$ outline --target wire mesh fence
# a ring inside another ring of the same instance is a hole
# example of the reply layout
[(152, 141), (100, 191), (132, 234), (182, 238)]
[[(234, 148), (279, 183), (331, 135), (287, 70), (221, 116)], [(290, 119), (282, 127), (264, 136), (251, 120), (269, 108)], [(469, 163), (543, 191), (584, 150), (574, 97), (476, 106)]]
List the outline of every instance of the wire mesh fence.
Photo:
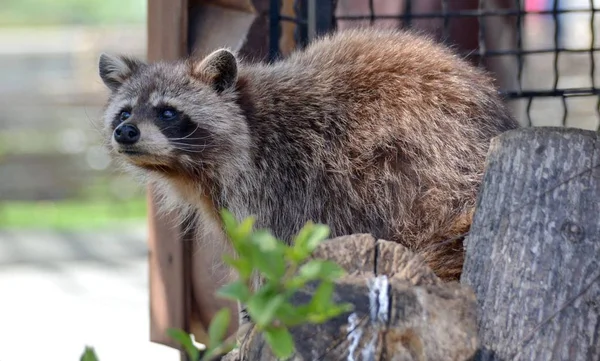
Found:
[(600, 129), (600, 78), (596, 65), (600, 60), (600, 41), (597, 35), (600, 28), (600, 0), (336, 0), (270, 0), (270, 59), (274, 60), (292, 50), (281, 39), (286, 32), (293, 31), (296, 46), (304, 47), (316, 36), (340, 29), (368, 26), (388, 28), (409, 28), (424, 32), (453, 47), (473, 63), (486, 68), (495, 76), (501, 93), (506, 99), (515, 115), (523, 125), (568, 126), (589, 129)]

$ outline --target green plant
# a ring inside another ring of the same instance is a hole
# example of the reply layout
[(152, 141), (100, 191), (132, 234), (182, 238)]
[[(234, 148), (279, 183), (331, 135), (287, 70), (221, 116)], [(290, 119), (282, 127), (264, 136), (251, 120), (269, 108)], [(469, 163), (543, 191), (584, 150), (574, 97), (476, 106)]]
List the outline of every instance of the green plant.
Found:
[[(325, 225), (308, 222), (296, 235), (291, 245), (277, 239), (267, 230), (254, 230), (255, 219), (251, 216), (239, 223), (228, 210), (222, 210), (221, 215), (225, 230), (232, 243), (237, 257), (225, 256), (224, 261), (233, 267), (238, 274), (238, 280), (222, 287), (217, 293), (221, 297), (241, 302), (245, 305), (250, 316), (258, 331), (263, 333), (266, 341), (277, 358), (288, 358), (294, 353), (295, 347), (289, 328), (302, 324), (319, 324), (353, 309), (353, 304), (335, 304), (332, 299), (334, 288), (334, 281), (346, 273), (341, 267), (329, 260), (311, 259), (311, 255), (317, 246), (329, 236), (329, 228)], [(206, 361), (217, 355), (227, 353), (236, 346), (234, 340), (225, 338), (231, 317), (229, 310), (224, 308), (217, 313), (211, 322), (208, 332), (209, 340), (205, 350), (201, 352), (195, 346), (190, 335), (180, 329), (168, 329), (169, 336), (181, 344), (192, 360)], [(292, 296), (309, 282), (317, 282), (318, 284), (310, 302), (295, 307), (291, 302)], [(256, 290), (252, 290), (250, 286), (255, 276), (261, 278), (261, 286)]]
[(98, 361), (98, 359), (95, 353), (95, 352), (94, 348), (87, 346), (86, 345), (84, 352), (80, 358), (80, 361)]
[[(334, 281), (345, 274), (344, 270), (332, 261), (315, 259), (309, 259), (316, 247), (329, 236), (329, 228), (325, 225), (308, 222), (298, 233), (290, 246), (277, 239), (267, 230), (254, 230), (255, 219), (251, 216), (239, 223), (229, 211), (222, 210), (221, 215), (225, 230), (232, 243), (237, 257), (226, 256), (224, 260), (235, 269), (239, 276), (238, 280), (222, 287), (217, 293), (220, 297), (238, 301), (246, 305), (248, 313), (258, 330), (264, 333), (265, 339), (277, 357), (286, 358), (293, 354), (295, 347), (289, 328), (298, 325), (307, 323), (316, 324), (322, 323), (345, 312), (352, 311), (352, 304), (335, 304), (332, 300)], [(231, 341), (222, 341), (229, 323), (229, 312), (223, 308), (216, 316), (211, 323), (209, 331), (209, 343), (201, 360), (207, 360), (218, 353), (229, 350), (234, 346)], [(292, 296), (309, 282), (320, 282), (308, 304), (294, 306), (291, 302)], [(255, 276), (261, 277), (262, 286), (253, 292), (249, 285)], [(193, 360), (196, 352), (189, 353)]]

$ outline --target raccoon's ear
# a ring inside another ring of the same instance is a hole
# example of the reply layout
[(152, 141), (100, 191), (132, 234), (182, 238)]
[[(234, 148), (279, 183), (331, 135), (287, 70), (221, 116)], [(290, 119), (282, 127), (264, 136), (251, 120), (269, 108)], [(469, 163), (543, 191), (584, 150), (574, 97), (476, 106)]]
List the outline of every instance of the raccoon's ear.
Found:
[(114, 56), (104, 53), (100, 55), (99, 62), (99, 75), (106, 86), (112, 91), (117, 91), (120, 86), (141, 67), (145, 64), (137, 59), (125, 56)]
[(201, 61), (192, 61), (192, 76), (211, 85), (219, 93), (235, 85), (237, 80), (237, 59), (233, 53), (226, 49), (220, 49), (213, 52)]

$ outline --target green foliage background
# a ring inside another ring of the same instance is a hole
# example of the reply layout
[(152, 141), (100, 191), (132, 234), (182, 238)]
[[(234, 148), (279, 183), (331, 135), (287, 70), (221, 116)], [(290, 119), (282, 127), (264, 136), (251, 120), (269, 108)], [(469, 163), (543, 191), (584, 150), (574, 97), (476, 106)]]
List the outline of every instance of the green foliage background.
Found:
[(145, 21), (147, 0), (2, 0), (0, 15), (0, 26), (39, 26), (79, 24), (84, 25), (142, 23)]

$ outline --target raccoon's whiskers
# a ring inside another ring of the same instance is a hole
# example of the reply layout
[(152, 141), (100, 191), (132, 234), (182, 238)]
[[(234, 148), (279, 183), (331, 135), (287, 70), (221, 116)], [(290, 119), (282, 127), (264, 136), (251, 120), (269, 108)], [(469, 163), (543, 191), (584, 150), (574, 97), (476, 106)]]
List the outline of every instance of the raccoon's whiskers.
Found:
[(171, 145), (179, 146), (183, 146), (191, 148), (200, 148), (200, 147), (204, 148), (208, 145), (206, 144), (197, 144), (181, 142), (170, 142)]
[(169, 138), (170, 141), (179, 141), (183, 140), (190, 141), (194, 140), (199, 141), (209, 139), (209, 137), (207, 136), (203, 137), (193, 138), (185, 138), (187, 139), (179, 138)]
[[(192, 131), (186, 136), (178, 138), (171, 138), (171, 140), (181, 140), (189, 138), (192, 135), (199, 129), (200, 125), (199, 123), (198, 123), (195, 129)], [(169, 128), (168, 126), (167, 128)]]
[(87, 107), (84, 107), (84, 110), (86, 118), (89, 124), (94, 131), (99, 135), (100, 135), (101, 139), (104, 139), (104, 134), (103, 130), (100, 126), (99, 123), (91, 118), (88, 113)]
[(204, 148), (200, 149), (190, 149), (179, 147), (173, 147), (170, 149), (177, 150), (182, 152), (193, 153), (202, 153), (206, 150)]

